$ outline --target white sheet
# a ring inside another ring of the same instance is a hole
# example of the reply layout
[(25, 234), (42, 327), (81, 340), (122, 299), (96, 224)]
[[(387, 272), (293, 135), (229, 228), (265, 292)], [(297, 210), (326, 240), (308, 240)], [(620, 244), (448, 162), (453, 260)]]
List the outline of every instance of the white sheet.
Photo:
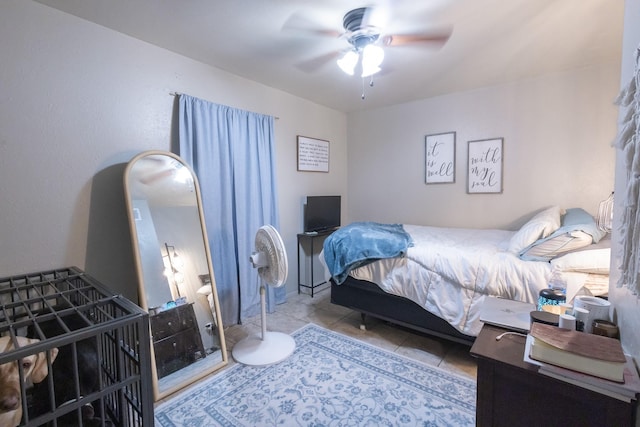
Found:
[[(536, 304), (540, 290), (547, 287), (552, 271), (550, 262), (523, 261), (506, 249), (514, 232), (505, 230), (462, 229), (409, 225), (404, 225), (405, 230), (410, 234), (416, 244), (407, 251), (406, 257), (381, 260), (354, 270), (350, 273), (355, 278), (375, 283), (387, 292), (408, 298), (432, 313), (444, 319), (461, 332), (476, 337), (483, 325), (479, 319), (480, 307), (486, 294)], [(586, 276), (582, 274), (571, 274), (567, 281), (567, 294), (569, 301), (581, 289)]]

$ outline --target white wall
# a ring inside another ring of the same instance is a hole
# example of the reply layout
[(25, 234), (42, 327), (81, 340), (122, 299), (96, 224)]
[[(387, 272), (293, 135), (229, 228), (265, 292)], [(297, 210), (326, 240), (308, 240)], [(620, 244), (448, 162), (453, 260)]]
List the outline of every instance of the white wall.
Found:
[[(640, 323), (640, 296), (631, 294), (626, 288), (617, 288), (617, 283), (620, 275), (616, 261), (612, 259), (612, 271), (610, 289), (610, 298), (615, 309), (615, 316), (621, 331), (621, 339), (623, 346), (628, 353), (634, 355), (636, 363), (640, 363), (640, 335), (637, 330)], [(623, 49), (622, 74), (621, 80), (623, 87), (634, 74), (636, 64), (635, 59), (636, 50), (640, 45), (640, 28), (637, 24), (640, 17), (640, 0), (626, 0), (625, 5), (625, 15)], [(620, 154), (617, 159), (615, 192), (616, 200), (614, 210), (613, 253), (617, 253), (620, 249), (619, 238), (616, 227), (621, 217), (615, 213), (624, 205), (624, 200), (627, 178), (622, 156)], [(640, 413), (637, 420), (640, 426)]]
[[(137, 293), (122, 187), (122, 174), (125, 165), (136, 153), (151, 149), (170, 149), (173, 131), (174, 99), (170, 92), (185, 93), (214, 102), (279, 117), (276, 123), (277, 155), (281, 232), (291, 258), (288, 291), (296, 290), (296, 234), (302, 230), (301, 200), (304, 195), (314, 193), (346, 193), (346, 118), (344, 114), (219, 70), (31, 1), (3, 0), (0, 4), (0, 86), (2, 94), (0, 98), (0, 277), (74, 265), (82, 268), (116, 291), (136, 301)], [(327, 175), (296, 172), (296, 138), (298, 134), (329, 140), (331, 144), (331, 171)]]
[[(613, 189), (615, 150), (610, 146), (616, 131), (617, 110), (613, 102), (619, 90), (619, 62), (510, 84), (442, 96), (371, 111), (351, 113), (348, 118), (349, 162), (349, 219), (412, 223), (441, 226), (516, 229), (534, 212), (546, 206), (558, 204), (565, 208), (582, 207), (594, 214), (600, 200), (608, 196)], [(504, 137), (503, 194), (466, 194), (467, 141)], [(456, 131), (456, 175), (454, 184), (425, 184), (425, 135)]]

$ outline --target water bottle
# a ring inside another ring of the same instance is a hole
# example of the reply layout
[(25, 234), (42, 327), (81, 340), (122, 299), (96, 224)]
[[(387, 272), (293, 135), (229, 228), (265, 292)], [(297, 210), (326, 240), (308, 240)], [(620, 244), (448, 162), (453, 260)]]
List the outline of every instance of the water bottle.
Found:
[(549, 288), (554, 290), (559, 291), (566, 296), (567, 287), (567, 283), (565, 279), (561, 275), (560, 271), (554, 269), (548, 284)]
[(551, 313), (561, 315), (563, 307), (560, 305), (566, 302), (566, 289), (567, 285), (565, 280), (562, 277), (559, 271), (554, 270), (546, 288), (541, 290), (539, 296), (537, 310), (540, 311), (546, 311)]

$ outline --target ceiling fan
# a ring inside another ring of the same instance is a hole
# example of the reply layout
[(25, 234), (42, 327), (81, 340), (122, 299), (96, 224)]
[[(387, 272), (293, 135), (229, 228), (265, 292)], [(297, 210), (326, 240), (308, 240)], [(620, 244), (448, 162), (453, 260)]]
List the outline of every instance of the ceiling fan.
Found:
[(451, 28), (435, 31), (418, 33), (396, 34), (391, 34), (385, 33), (384, 27), (388, 18), (389, 13), (388, 9), (383, 7), (370, 6), (353, 9), (347, 12), (343, 18), (343, 25), (345, 32), (341, 34), (355, 49), (360, 49), (372, 44), (381, 44), (384, 46), (399, 46), (412, 44), (425, 43), (443, 45), (449, 38), (452, 32)]
[[(447, 42), (452, 32), (451, 26), (436, 30), (414, 33), (387, 33), (385, 29), (390, 13), (389, 7), (385, 5), (359, 7), (347, 12), (342, 19), (343, 29), (339, 31), (324, 28), (320, 28), (310, 25), (308, 20), (301, 24), (289, 23), (288, 27), (307, 31), (324, 36), (330, 36), (345, 40), (350, 46), (301, 63), (299, 67), (305, 71), (313, 71), (337, 57), (337, 64), (342, 71), (349, 75), (359, 74), (363, 79), (369, 77), (370, 81), (369, 85), (373, 87), (373, 75), (381, 71), (381, 65), (384, 59), (384, 47), (415, 46), (441, 47)], [(364, 89), (361, 97), (364, 99)]]

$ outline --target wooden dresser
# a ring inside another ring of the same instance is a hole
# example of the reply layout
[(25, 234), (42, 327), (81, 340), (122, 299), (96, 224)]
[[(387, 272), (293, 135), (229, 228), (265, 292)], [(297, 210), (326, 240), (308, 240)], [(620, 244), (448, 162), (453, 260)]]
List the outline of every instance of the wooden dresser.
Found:
[(185, 304), (150, 316), (150, 320), (158, 379), (168, 375), (184, 367), (205, 356), (203, 345), (194, 311), (192, 304)]

